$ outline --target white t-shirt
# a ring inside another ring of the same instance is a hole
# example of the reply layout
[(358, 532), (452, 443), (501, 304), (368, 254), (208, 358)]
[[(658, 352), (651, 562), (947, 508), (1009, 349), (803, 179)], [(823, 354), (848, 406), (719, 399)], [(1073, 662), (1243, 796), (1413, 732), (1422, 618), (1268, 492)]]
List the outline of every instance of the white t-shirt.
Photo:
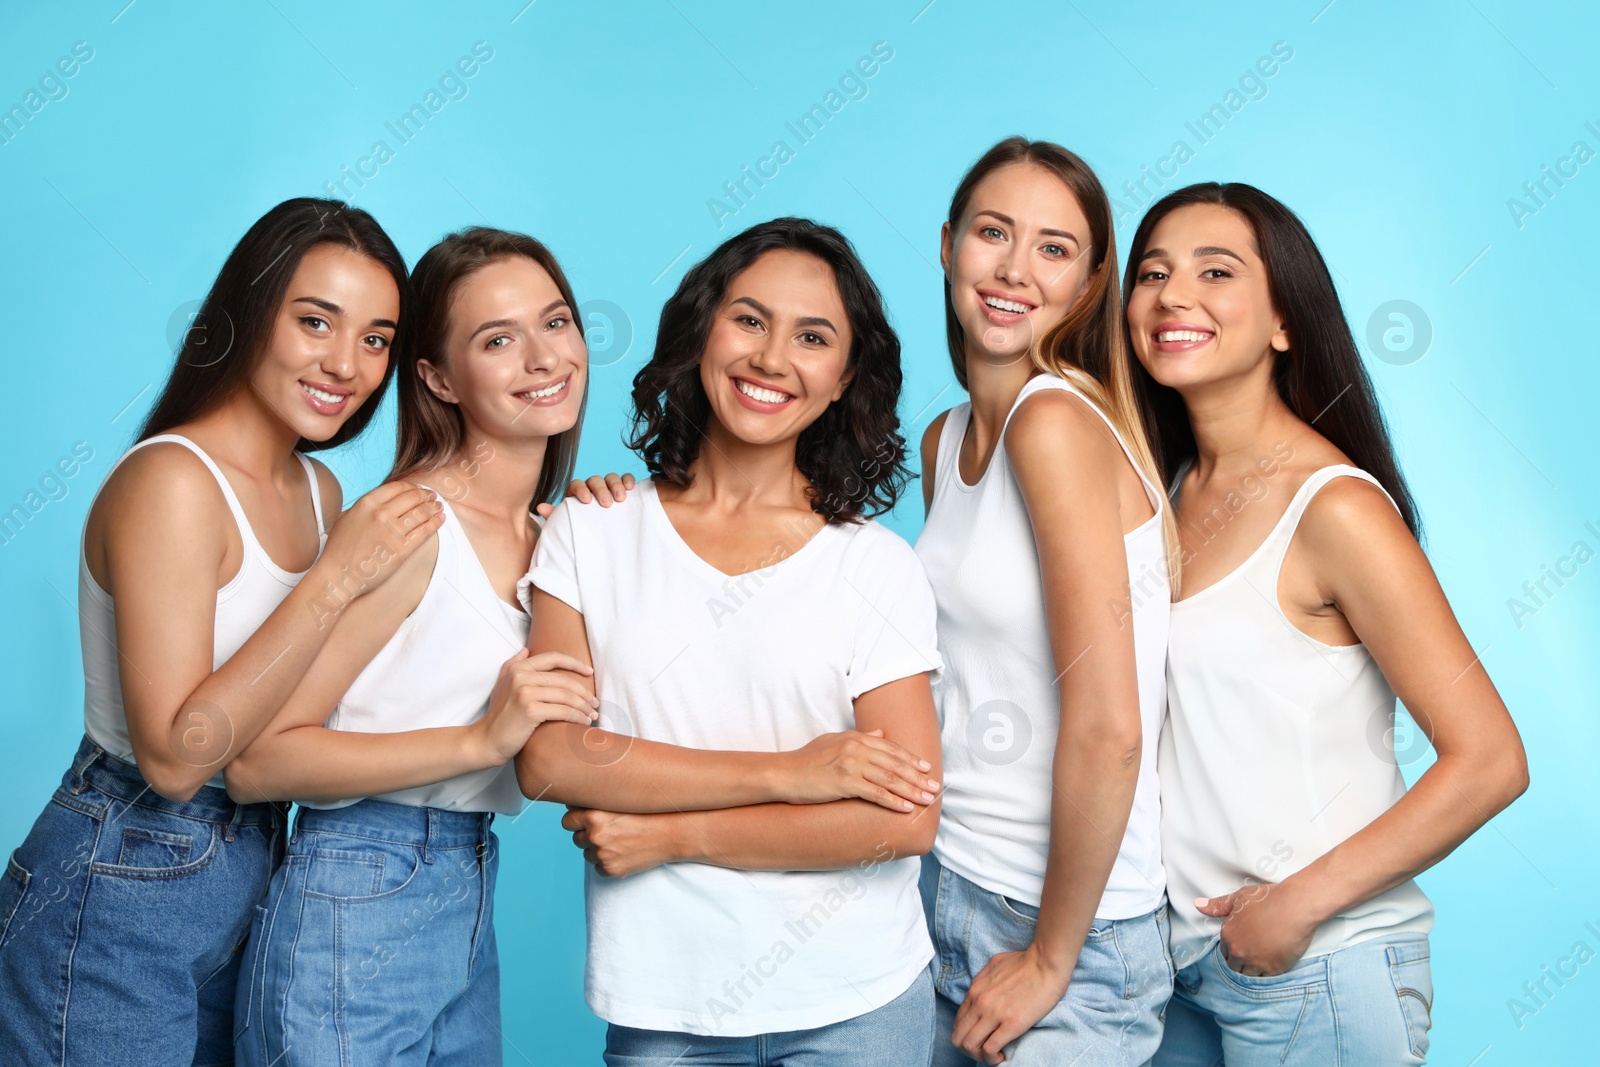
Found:
[[(546, 522), (527, 581), (583, 613), (602, 703), (599, 727), (644, 739), (708, 750), (782, 751), (798, 748), (824, 733), (855, 728), (854, 698), (889, 681), (939, 669), (933, 595), (917, 558), (907, 543), (877, 522), (826, 525), (789, 557), (743, 576), (729, 576), (696, 555), (672, 525), (649, 479), (611, 508), (565, 501)], [(672, 863), (623, 878), (603, 878), (586, 869), (588, 936), (586, 995), (590, 1007), (609, 1022), (639, 1028), (734, 1037), (817, 1027), (853, 1018), (888, 1003), (908, 988), (933, 955), (918, 892), (919, 860), (907, 857), (825, 871), (743, 871), (696, 863)]]

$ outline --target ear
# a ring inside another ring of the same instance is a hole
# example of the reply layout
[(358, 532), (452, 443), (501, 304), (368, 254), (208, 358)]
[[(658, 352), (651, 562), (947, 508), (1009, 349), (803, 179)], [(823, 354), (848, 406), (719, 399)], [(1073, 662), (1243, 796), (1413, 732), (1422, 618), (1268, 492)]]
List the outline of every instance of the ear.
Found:
[(1270, 339), (1270, 345), (1275, 352), (1281, 353), (1288, 352), (1291, 347), (1291, 339), (1285, 323), (1280, 320), (1275, 325), (1275, 329)]
[(417, 373), (427, 388), (437, 397), (446, 403), (459, 404), (459, 399), (443, 373), (428, 360), (422, 359), (416, 363)]
[(940, 242), (940, 255), (941, 267), (948, 282), (950, 280), (951, 272), (951, 264), (953, 252), (953, 242), (950, 224), (946, 222), (941, 225)]
[(853, 369), (848, 369), (841, 377), (830, 399), (830, 403), (838, 401), (853, 380), (855, 373)]

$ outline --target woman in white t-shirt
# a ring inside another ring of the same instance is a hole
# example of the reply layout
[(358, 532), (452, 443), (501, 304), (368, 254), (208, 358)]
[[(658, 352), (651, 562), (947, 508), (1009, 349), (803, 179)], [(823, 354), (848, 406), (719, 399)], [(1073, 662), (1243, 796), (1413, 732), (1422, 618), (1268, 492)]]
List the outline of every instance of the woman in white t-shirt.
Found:
[(1085, 1067), (1144, 1063), (1157, 1048), (1171, 984), (1154, 749), (1164, 713), (1165, 644), (1170, 597), (1167, 510), (1130, 390), (1132, 367), (1122, 336), (1112, 210), (1099, 180), (1080, 158), (1058, 145), (1011, 137), (986, 151), (957, 186), (941, 239), (950, 357), (969, 400), (933, 420), (922, 442), (926, 524), (915, 545), (937, 596), (943, 677), (938, 693), (946, 776), (940, 834), (924, 864), (923, 891), (938, 954), (939, 1063), (1075, 1064)]
[[(901, 379), (898, 344), (873, 283), (840, 233), (801, 219), (776, 219), (734, 237), (689, 271), (663, 311), (654, 356), (634, 380), (635, 446), (654, 476), (609, 509), (566, 500), (546, 524), (532, 570), (533, 653), (559, 651), (593, 663), (602, 708), (598, 729), (554, 722), (536, 731), (516, 764), (524, 793), (569, 805), (564, 822), (589, 859), (587, 1001), (608, 1023), (607, 1064), (926, 1064), (932, 1048), (931, 946), (917, 895), (918, 856), (930, 847), (938, 821), (938, 734), (929, 676), (938, 670), (933, 596), (911, 547), (866, 516), (890, 508), (907, 480), (896, 411)], [(827, 768), (881, 761), (860, 779)]]

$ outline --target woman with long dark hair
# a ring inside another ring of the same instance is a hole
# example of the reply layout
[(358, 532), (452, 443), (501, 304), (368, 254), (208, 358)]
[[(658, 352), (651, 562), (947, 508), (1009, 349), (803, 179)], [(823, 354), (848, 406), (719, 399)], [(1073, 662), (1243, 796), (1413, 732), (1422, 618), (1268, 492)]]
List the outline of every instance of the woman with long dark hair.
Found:
[[(1158, 1065), (1409, 1064), (1425, 1060), (1432, 999), (1428, 938), (1434, 911), (1413, 878), (1439, 861), (1527, 788), (1527, 767), (1518, 732), (1453, 614), (1417, 538), (1419, 523), (1326, 265), (1303, 223), (1281, 203), (1249, 185), (1206, 183), (1173, 192), (1152, 206), (1134, 235), (1126, 270), (1127, 329), (1141, 368), (1134, 386), (1171, 490), (1179, 528), (1183, 596), (1172, 605), (1168, 668), (1169, 716), (1159, 744), (1163, 851), (1172, 903), (1172, 948), (1178, 976)], [(1407, 791), (1391, 748), (1397, 695), (1432, 743), (1438, 758)]]
[(516, 764), (524, 793), (570, 805), (563, 821), (589, 860), (587, 1000), (608, 1027), (607, 1064), (925, 1063), (932, 1046), (931, 946), (917, 899), (917, 855), (929, 848), (937, 822), (937, 727), (928, 678), (938, 668), (932, 595), (911, 547), (868, 517), (892, 506), (907, 479), (896, 411), (901, 381), (898, 343), (871, 278), (837, 230), (786, 217), (736, 235), (688, 272), (662, 313), (654, 355), (634, 380), (634, 440), (652, 476), (608, 509), (567, 500), (550, 517), (534, 559), (532, 649), (591, 661), (602, 710), (597, 729), (556, 722), (536, 730)]
[(1132, 395), (1132, 363), (1124, 344), (1111, 204), (1084, 160), (1059, 145), (1013, 137), (996, 144), (969, 169), (954, 194), (941, 238), (949, 358), (970, 400), (933, 419), (921, 443), (927, 521), (915, 545), (937, 597), (944, 676), (938, 691), (946, 778), (939, 834), (923, 869), (922, 889), (938, 957), (939, 1064), (1142, 1064), (1158, 1046), (1170, 982), (1154, 747), (1162, 719), (1169, 574), (1167, 507)]
[(405, 482), (385, 483), (342, 515), (339, 483), (304, 453), (348, 441), (364, 429), (391, 375), (391, 349), (404, 346), (409, 287), (403, 259), (369, 214), (335, 201), (301, 198), (278, 204), (252, 226), (226, 260), (134, 445), (113, 468), (89, 509), (81, 549), (79, 593), (85, 680), (85, 736), (60, 787), (11, 861), (0, 884), (0, 1042), (11, 1062), (31, 1064), (217, 1064), (232, 1060), (234, 982), (250, 918), (283, 851), (283, 806), (233, 801), (224, 789), (223, 771), (276, 714), (331, 633), (329, 621), (382, 585), (442, 521), (432, 493)]
[(293, 837), (253, 929), (237, 994), (238, 1063), (498, 1063), (501, 1049), (498, 956), (492, 916), (499, 844), (490, 827), (495, 814), (516, 815), (524, 802), (509, 762), (541, 721), (591, 722), (593, 697), (574, 680), (588, 667), (559, 653), (527, 657), (528, 618), (517, 589), (532, 556), (538, 530), (532, 509), (569, 478), (584, 407), (587, 354), (574, 295), (556, 259), (543, 244), (526, 235), (479, 227), (448, 236), (423, 255), (414, 270), (416, 340), (400, 364), (399, 446), (391, 476), (431, 488), (445, 501), (445, 520), (434, 541), (411, 556), (383, 588), (346, 611), (284, 710), (226, 772), (234, 796), (295, 800), (300, 806)]

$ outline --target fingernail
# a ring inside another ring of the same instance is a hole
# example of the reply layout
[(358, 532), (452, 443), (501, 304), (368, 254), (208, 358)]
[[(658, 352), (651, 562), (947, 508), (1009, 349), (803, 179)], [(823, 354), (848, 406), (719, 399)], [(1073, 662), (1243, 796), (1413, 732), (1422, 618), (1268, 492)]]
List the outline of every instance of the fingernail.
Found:
[(918, 763), (919, 769), (926, 771), (931, 770), (931, 764), (925, 760), (919, 760)]
[(930, 779), (927, 784), (928, 789), (936, 791), (940, 788), (940, 783)]
[(922, 794), (922, 797), (925, 802), (931, 802), (934, 798), (932, 793), (924, 791)]
[(1205, 897), (1197, 897), (1195, 900), (1195, 906), (1198, 908), (1207, 906), (1209, 903), (1209, 898)]
[(913, 809), (914, 805), (909, 801), (901, 800), (901, 806), (903, 811), (910, 811)]

